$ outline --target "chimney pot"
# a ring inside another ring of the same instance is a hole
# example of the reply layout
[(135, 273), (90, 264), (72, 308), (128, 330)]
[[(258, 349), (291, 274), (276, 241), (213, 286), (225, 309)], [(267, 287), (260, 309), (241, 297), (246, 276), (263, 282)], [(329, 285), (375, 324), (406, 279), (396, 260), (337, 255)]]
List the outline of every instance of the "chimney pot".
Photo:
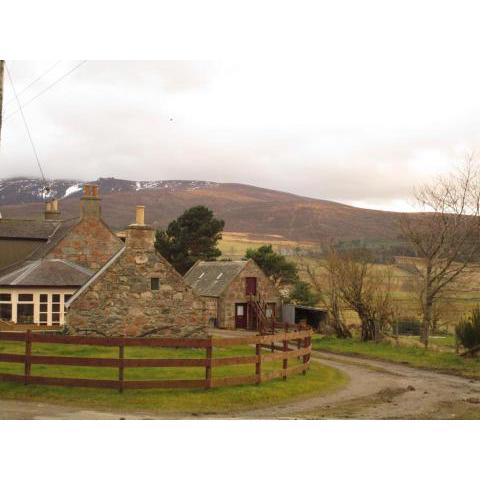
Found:
[(44, 215), (45, 220), (56, 220), (60, 218), (60, 213), (58, 205), (58, 201), (57, 199), (53, 199), (45, 202), (45, 206)]
[(145, 223), (145, 213), (144, 215), (145, 207), (143, 206), (136, 206), (136, 222), (134, 222), (138, 225), (144, 225)]
[(83, 184), (83, 195), (81, 199), (81, 212), (82, 218), (87, 217), (92, 217), (101, 218), (101, 210), (99, 192), (99, 188), (97, 185), (87, 184)]

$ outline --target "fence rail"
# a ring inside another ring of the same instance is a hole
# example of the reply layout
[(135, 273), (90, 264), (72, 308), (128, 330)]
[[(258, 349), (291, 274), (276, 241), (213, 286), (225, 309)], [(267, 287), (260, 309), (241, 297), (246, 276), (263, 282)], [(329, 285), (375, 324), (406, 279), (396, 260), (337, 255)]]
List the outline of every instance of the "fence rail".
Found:
[[(309, 367), (311, 351), (311, 329), (301, 329), (288, 332), (288, 327), (284, 325), (284, 332), (268, 335), (255, 335), (232, 338), (217, 338), (209, 337), (198, 339), (152, 338), (96, 337), (51, 335), (28, 332), (0, 332), (0, 341), (25, 342), (25, 354), (0, 353), (0, 362), (24, 364), (24, 374), (0, 373), (0, 380), (41, 385), (91, 387), (117, 389), (120, 393), (127, 389), (168, 388), (207, 388), (248, 384), (257, 384), (276, 378), (286, 379), (292, 375), (301, 373), (305, 374)], [(94, 367), (108, 367), (118, 369), (118, 380), (108, 380), (41, 376), (31, 375), (32, 365), (52, 365)], [(179, 380), (125, 380), (125, 369), (146, 367), (164, 368), (177, 367), (203, 367), (205, 371), (204, 379)], [(82, 357), (32, 354), (32, 346), (34, 344), (56, 344), (118, 347), (118, 358)], [(205, 349), (205, 358), (125, 358), (125, 349), (128, 346), (186, 348)], [(213, 368), (231, 365), (255, 365), (253, 374), (227, 377), (213, 377)], [(227, 347), (241, 345), (255, 346), (255, 355), (224, 357), (214, 357), (214, 347)], [(263, 363), (282, 360), (282, 367), (273, 371), (262, 372)], [(289, 359), (300, 358), (301, 364), (289, 367)], [(265, 353), (264, 349), (271, 349), (271, 353)]]

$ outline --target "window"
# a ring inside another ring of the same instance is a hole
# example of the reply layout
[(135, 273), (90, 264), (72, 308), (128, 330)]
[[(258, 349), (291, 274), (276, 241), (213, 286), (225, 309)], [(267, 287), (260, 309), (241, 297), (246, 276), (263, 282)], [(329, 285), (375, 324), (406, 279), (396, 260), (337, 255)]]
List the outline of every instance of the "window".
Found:
[(246, 295), (256, 295), (257, 293), (257, 278), (255, 277), (246, 277)]
[(11, 302), (11, 294), (5, 293), (1, 293), (0, 296), (0, 302)]
[(34, 320), (34, 303), (17, 303), (17, 324), (33, 324)]
[(33, 302), (33, 294), (19, 294), (18, 297), (18, 301), (21, 302)]
[(216, 278), (217, 280), (221, 278), (223, 276), (223, 272), (219, 274)]
[(275, 310), (276, 304), (274, 303), (268, 303), (266, 306), (266, 316), (269, 320), (270, 319), (273, 317), (275, 317)]
[(52, 294), (52, 325), (59, 325), (60, 323), (60, 294)]
[(0, 303), (0, 320), (9, 321), (13, 320), (12, 319), (12, 304), (10, 303)]
[(151, 290), (159, 290), (160, 280), (161, 279), (157, 278), (153, 277), (155, 278), (151, 278)]
[(48, 321), (48, 294), (40, 294), (40, 304), (39, 323), (42, 325), (47, 325)]

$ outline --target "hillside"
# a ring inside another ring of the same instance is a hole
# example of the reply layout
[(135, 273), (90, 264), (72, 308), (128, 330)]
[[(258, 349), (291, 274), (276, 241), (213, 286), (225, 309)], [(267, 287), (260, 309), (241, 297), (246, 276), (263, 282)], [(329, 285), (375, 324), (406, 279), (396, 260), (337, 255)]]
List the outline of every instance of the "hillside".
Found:
[[(121, 229), (133, 221), (135, 204), (145, 204), (148, 222), (157, 227), (164, 226), (187, 208), (201, 204), (207, 206), (226, 221), (226, 231), (248, 233), (258, 235), (278, 235), (288, 240), (318, 242), (330, 238), (345, 240), (392, 240), (398, 236), (397, 213), (357, 208), (334, 202), (309, 198), (282, 192), (247, 185), (198, 181), (130, 181), (111, 178), (100, 178), (96, 182), (100, 187), (104, 217), (112, 228)], [(4, 217), (39, 216), (43, 208), (43, 197), (41, 183), (38, 179), (16, 178), (0, 180), (0, 211)], [(76, 216), (78, 212), (78, 199), (81, 193), (81, 182), (76, 180), (58, 180), (53, 183), (52, 190), (55, 196), (60, 199), (61, 211), (67, 216)]]

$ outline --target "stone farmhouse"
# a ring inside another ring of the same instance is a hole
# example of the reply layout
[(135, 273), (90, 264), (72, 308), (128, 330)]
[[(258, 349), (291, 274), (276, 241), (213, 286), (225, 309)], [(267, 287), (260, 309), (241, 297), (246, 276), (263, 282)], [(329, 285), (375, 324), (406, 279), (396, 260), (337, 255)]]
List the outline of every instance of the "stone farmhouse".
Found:
[(261, 322), (268, 323), (274, 321), (280, 321), (282, 317), (282, 303), (280, 293), (274, 284), (263, 272), (252, 259), (245, 261), (197, 261), (184, 276), (186, 283), (202, 296), (207, 303), (208, 316), (211, 322), (220, 328), (231, 329), (242, 328), (240, 329), (258, 330)]
[(144, 207), (137, 207), (136, 223), (129, 226), (127, 232), (125, 246), (79, 289), (67, 303), (68, 313), (68, 328), (75, 333), (88, 334), (137, 336), (157, 335), (168, 336), (205, 336), (207, 332), (208, 320), (204, 302), (165, 259), (154, 248), (154, 229), (144, 223)]
[[(103, 335), (179, 335), (200, 334), (206, 324), (204, 303), (162, 257), (155, 253), (153, 246), (153, 229), (143, 224), (143, 213), (140, 218), (141, 222), (130, 226), (125, 244), (104, 222), (101, 215), (101, 202), (96, 185), (84, 185), (80, 206), (80, 217), (63, 219), (56, 200), (47, 202), (42, 220), (0, 219), (0, 328), (7, 329), (12, 323), (55, 328), (65, 325), (70, 332)], [(72, 326), (69, 325), (71, 308)]]

